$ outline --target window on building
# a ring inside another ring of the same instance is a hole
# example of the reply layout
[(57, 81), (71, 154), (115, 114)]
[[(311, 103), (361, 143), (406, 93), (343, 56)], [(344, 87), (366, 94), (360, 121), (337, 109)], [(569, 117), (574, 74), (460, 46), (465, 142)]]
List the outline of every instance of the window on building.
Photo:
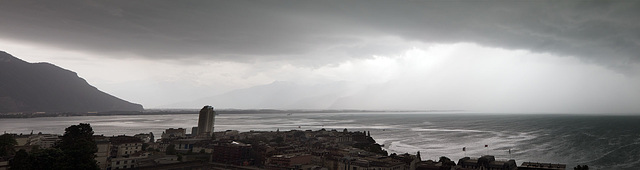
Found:
[(116, 165), (119, 165), (120, 163), (120, 161), (118, 161), (117, 160)]
[(128, 161), (126, 160), (125, 159), (124, 164), (127, 164)]
[(135, 161), (136, 160), (131, 160), (131, 163), (134, 163)]

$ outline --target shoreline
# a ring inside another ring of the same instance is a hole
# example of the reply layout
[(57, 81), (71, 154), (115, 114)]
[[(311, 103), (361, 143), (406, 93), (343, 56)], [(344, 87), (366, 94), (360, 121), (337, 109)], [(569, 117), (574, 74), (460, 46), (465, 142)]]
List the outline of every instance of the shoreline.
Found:
[[(61, 117), (84, 116), (105, 116), (128, 115), (166, 115), (189, 114), (198, 114), (198, 110), (177, 109), (173, 110), (159, 110), (151, 109), (144, 111), (121, 111), (99, 112), (57, 112), (53, 113), (37, 112), (26, 112), (4, 113), (0, 113), (0, 119), (23, 118), (50, 117)], [(414, 113), (418, 112), (437, 113), (448, 112), (446, 113), (463, 112), (460, 110), (288, 110), (266, 109), (231, 109), (227, 110), (219, 110), (215, 112), (218, 114), (300, 114), (323, 113), (395, 113)]]

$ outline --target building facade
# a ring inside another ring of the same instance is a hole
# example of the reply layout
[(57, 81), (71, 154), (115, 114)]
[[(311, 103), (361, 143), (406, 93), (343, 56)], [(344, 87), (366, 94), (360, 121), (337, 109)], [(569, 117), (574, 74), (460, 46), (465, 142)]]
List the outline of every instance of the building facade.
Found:
[(165, 129), (165, 130), (162, 135), (161, 134), (162, 139), (171, 139), (184, 138), (186, 135), (186, 129), (182, 128), (176, 128), (178, 129), (170, 128), (169, 129)]
[(111, 137), (110, 140), (111, 143), (110, 164), (107, 168), (107, 170), (123, 169), (134, 168), (138, 167), (138, 161), (141, 159), (147, 158), (148, 154), (142, 150), (142, 146), (143, 142), (140, 138), (131, 136), (117, 136), (115, 137)]
[(101, 170), (105, 170), (109, 168), (111, 153), (112, 146), (109, 138), (101, 135), (100, 136), (96, 135), (94, 135), (94, 139), (96, 143), (98, 150), (95, 154), (96, 156), (95, 158), (96, 162)]
[(198, 132), (198, 136), (208, 137), (212, 135), (214, 131), (215, 114), (214, 107), (210, 106), (207, 105), (202, 108), (199, 113), (198, 125), (197, 132)]

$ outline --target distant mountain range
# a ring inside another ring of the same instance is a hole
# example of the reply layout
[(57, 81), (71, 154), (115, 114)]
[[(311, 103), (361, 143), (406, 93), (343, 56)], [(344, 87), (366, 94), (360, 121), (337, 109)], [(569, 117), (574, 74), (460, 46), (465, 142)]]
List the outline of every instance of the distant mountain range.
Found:
[(3, 51), (0, 51), (0, 113), (17, 112), (95, 112), (118, 111), (143, 111), (142, 105), (129, 102), (103, 92), (92, 86), (74, 72), (59, 67), (49, 63), (29, 63), (15, 57)]
[(343, 82), (333, 82), (325, 84), (313, 85), (303, 85), (291, 82), (277, 81), (272, 83), (253, 87), (235, 90), (218, 95), (202, 98), (195, 100), (161, 106), (163, 108), (195, 108), (202, 105), (211, 104), (220, 108), (227, 109), (254, 109), (256, 108), (265, 109), (331, 109), (331, 107), (337, 99), (350, 94), (351, 87), (347, 84)]
[[(239, 89), (216, 95), (183, 102), (166, 105), (157, 108), (197, 108), (203, 105), (211, 105), (219, 109), (275, 109), (288, 110), (292, 109), (315, 110), (360, 110), (364, 108), (367, 110), (397, 110), (455, 110), (451, 109), (430, 108), (427, 100), (413, 95), (422, 93), (419, 89), (402, 87), (403, 82), (397, 82), (401, 85), (387, 83), (383, 83), (371, 85), (355, 85), (351, 83), (342, 81), (336, 81), (320, 84), (302, 84), (294, 82), (282, 81), (276, 81), (268, 84)], [(403, 88), (388, 88), (391, 86), (398, 86)]]

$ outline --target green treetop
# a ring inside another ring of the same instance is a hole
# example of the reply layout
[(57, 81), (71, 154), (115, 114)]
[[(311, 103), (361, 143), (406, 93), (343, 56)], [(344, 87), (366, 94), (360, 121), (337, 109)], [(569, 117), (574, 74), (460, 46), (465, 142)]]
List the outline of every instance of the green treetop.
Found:
[(11, 155), (15, 152), (14, 149), (14, 148), (17, 144), (17, 142), (13, 136), (9, 134), (2, 134), (4, 135), (0, 135), (0, 157)]
[(98, 150), (97, 146), (93, 138), (93, 131), (90, 125), (81, 123), (78, 125), (73, 125), (65, 129), (65, 132), (60, 143), (57, 146), (57, 148), (61, 149), (64, 154), (61, 164), (64, 169), (99, 169), (96, 163), (95, 154)]

